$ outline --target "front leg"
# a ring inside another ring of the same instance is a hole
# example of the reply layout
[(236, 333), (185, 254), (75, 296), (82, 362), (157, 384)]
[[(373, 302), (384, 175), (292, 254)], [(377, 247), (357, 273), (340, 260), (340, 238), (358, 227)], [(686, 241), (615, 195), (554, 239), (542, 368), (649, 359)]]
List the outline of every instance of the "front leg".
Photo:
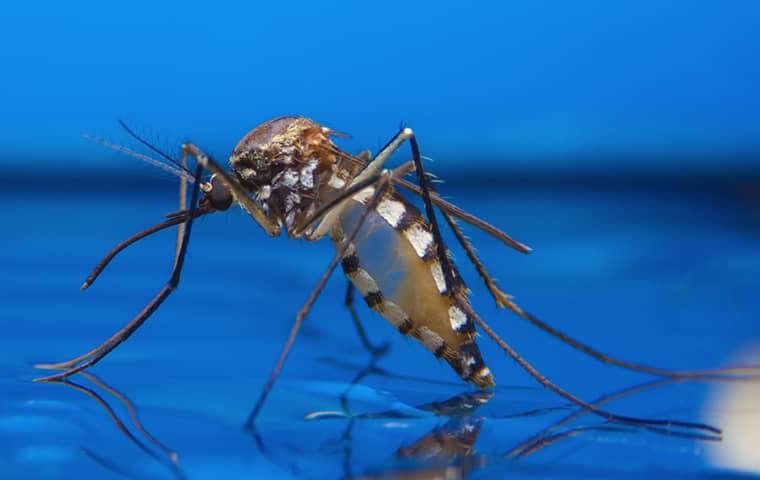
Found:
[(93, 366), (131, 336), (159, 307), (179, 285), (182, 270), (187, 250), (198, 201), (200, 186), (200, 180), (203, 169), (199, 163), (196, 168), (190, 209), (182, 240), (176, 255), (173, 268), (170, 277), (164, 286), (144, 308), (126, 325), (97, 347), (85, 354), (68, 361), (54, 364), (37, 364), (36, 368), (47, 369), (63, 369), (64, 371), (51, 375), (35, 379), (35, 381), (49, 381), (60, 380)]

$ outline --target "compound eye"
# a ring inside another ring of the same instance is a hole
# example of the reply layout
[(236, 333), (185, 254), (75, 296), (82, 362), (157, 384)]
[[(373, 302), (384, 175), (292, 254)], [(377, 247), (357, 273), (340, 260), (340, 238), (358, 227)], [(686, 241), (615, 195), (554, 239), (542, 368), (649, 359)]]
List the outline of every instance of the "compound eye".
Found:
[(228, 188), (214, 175), (211, 180), (212, 188), (208, 195), (208, 197), (212, 205), (216, 210), (221, 211), (227, 210), (231, 205), (233, 201), (232, 195)]

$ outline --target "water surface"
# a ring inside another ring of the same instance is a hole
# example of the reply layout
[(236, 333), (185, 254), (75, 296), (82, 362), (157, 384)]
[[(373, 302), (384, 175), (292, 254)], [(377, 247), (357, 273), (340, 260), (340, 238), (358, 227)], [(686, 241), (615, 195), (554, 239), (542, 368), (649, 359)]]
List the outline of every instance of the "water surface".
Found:
[[(0, 192), (6, 224), (0, 243), (0, 326), (0, 470), (4, 479), (109, 478), (210, 478), (292, 477), (325, 478), (447, 474), (489, 479), (510, 474), (539, 478), (701, 478), (754, 476), (760, 472), (756, 448), (760, 399), (756, 384), (679, 383), (653, 386), (607, 404), (605, 408), (628, 415), (707, 422), (725, 429), (725, 440), (719, 444), (613, 424), (586, 414), (552, 432), (552, 440), (516, 460), (503, 455), (574, 411), (568, 403), (536, 384), (484, 337), (479, 341), (498, 386), (491, 394), (477, 393), (416, 343), (403, 338), (362, 304), (358, 310), (374, 343), (390, 345), (386, 355), (373, 359), (362, 347), (342, 304), (346, 281), (338, 271), (314, 307), (281, 378), (260, 417), (255, 435), (241, 428), (289, 330), (293, 316), (333, 254), (331, 245), (269, 238), (241, 212), (203, 218), (196, 224), (180, 288), (142, 329), (93, 370), (101, 381), (130, 399), (151, 438), (137, 428), (124, 404), (105, 387), (79, 375), (71, 380), (100, 394), (135, 437), (130, 440), (95, 399), (69, 385), (33, 384), (33, 362), (66, 359), (94, 346), (127, 321), (163, 284), (171, 268), (174, 232), (165, 232), (134, 246), (117, 259), (87, 293), (77, 290), (91, 268), (111, 246), (175, 208), (172, 183), (108, 187), (60, 185), (43, 193), (22, 185)], [(707, 189), (667, 189), (661, 185), (606, 188), (504, 187), (457, 184), (444, 188), (444, 194), (535, 248), (524, 257), (474, 229), (467, 229), (490, 270), (522, 306), (559, 328), (619, 357), (672, 368), (696, 368), (760, 361), (757, 351), (760, 267), (758, 202), (725, 185)], [(477, 309), (496, 330), (549, 377), (589, 401), (652, 380), (648, 377), (601, 365), (495, 307), (460, 249), (453, 248)], [(178, 454), (180, 468), (171, 463), (169, 451)]]

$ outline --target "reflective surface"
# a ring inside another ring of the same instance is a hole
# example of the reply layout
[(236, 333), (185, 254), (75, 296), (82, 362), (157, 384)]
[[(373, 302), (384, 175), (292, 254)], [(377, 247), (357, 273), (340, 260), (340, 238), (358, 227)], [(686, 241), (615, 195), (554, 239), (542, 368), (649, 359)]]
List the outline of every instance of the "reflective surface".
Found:
[[(194, 478), (309, 477), (494, 478), (510, 474), (540, 478), (706, 478), (718, 474), (740, 478), (760, 474), (757, 452), (759, 383), (680, 383), (641, 385), (652, 378), (600, 365), (495, 307), (461, 252), (451, 245), (473, 292), (474, 305), (488, 322), (549, 377), (589, 401), (642, 384), (604, 407), (627, 415), (707, 422), (726, 429), (721, 445), (613, 424), (585, 414), (546, 431), (576, 410), (534, 383), (484, 337), (480, 343), (498, 386), (492, 394), (472, 391), (419, 345), (402, 338), (362, 304), (358, 310), (374, 343), (390, 342), (388, 353), (374, 359), (363, 350), (342, 303), (346, 281), (338, 272), (315, 307), (254, 434), (241, 427), (289, 329), (292, 317), (332, 255), (331, 245), (269, 239), (240, 212), (203, 218), (195, 229), (181, 286), (144, 328), (93, 370), (99, 378), (72, 377), (71, 381), (89, 390), (61, 384), (33, 384), (33, 361), (64, 360), (95, 345), (130, 318), (161, 287), (171, 267), (174, 233), (166, 232), (136, 245), (116, 260), (87, 294), (77, 291), (80, 283), (103, 253), (126, 236), (157, 221), (175, 207), (174, 184), (154, 182), (112, 190), (83, 182), (29, 195), (35, 185), (21, 185), (0, 192), (7, 227), (0, 241), (2, 308), (0, 312), (0, 468), (5, 478)], [(760, 362), (757, 351), (760, 271), (760, 202), (752, 183), (739, 190), (730, 185), (675, 190), (647, 184), (567, 188), (521, 188), (515, 183), (498, 188), (456, 184), (441, 190), (453, 200), (531, 245), (535, 253), (522, 257), (480, 233), (467, 228), (491, 271), (524, 307), (563, 330), (619, 357), (676, 369)]]

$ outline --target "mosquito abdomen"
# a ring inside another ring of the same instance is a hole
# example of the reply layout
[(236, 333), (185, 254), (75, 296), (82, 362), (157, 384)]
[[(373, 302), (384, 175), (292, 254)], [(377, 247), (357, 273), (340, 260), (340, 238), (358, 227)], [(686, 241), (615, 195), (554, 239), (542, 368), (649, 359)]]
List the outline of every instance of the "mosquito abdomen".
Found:
[[(484, 363), (475, 340), (474, 325), (447, 290), (430, 227), (418, 210), (391, 188), (382, 198), (375, 209), (369, 213), (353, 242), (348, 248), (342, 262), (343, 271), (362, 294), (368, 306), (380, 314), (401, 333), (415, 338), (437, 357), (446, 360), (459, 376), (482, 388), (494, 386), (493, 377)], [(353, 197), (344, 212), (339, 225), (333, 229), (332, 236), (337, 245), (343, 241), (344, 232), (353, 230), (373, 190), (371, 186)], [(455, 283), (451, 288), (466, 290), (458, 273), (454, 271)]]

